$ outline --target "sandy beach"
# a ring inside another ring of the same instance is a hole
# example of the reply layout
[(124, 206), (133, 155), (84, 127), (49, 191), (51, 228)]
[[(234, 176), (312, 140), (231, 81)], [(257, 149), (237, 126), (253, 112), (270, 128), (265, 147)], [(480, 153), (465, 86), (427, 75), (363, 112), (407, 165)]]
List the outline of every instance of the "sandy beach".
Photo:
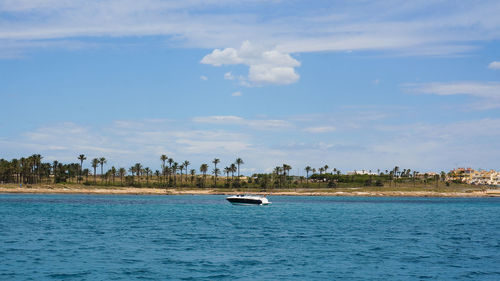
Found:
[[(20, 193), (43, 194), (102, 194), (125, 195), (225, 195), (245, 193), (245, 191), (230, 190), (222, 189), (201, 189), (183, 188), (179, 189), (167, 188), (168, 189), (152, 188), (120, 187), (107, 187), (76, 185), (53, 185), (41, 184), (21, 187), (14, 185), (0, 185), (0, 193)], [(500, 189), (490, 189), (482, 191), (478, 190), (454, 191), (414, 190), (410, 191), (400, 190), (369, 190), (368, 188), (336, 189), (316, 189), (314, 190), (304, 188), (291, 190), (282, 189), (278, 190), (256, 191), (249, 191), (249, 193), (258, 194), (292, 196), (358, 196), (381, 197), (500, 197)]]

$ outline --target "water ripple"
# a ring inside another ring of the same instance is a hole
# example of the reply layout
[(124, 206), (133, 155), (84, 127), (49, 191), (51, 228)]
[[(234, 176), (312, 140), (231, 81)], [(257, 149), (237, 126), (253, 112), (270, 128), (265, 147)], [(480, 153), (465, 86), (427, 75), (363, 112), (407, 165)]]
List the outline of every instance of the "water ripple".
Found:
[(15, 280), (69, 279), (78, 280), (122, 280), (133, 279), (156, 280), (162, 279), (181, 280), (404, 280), (500, 280), (498, 265), (500, 258), (500, 222), (495, 214), (500, 214), (500, 200), (496, 198), (388, 198), (272, 197), (272, 206), (247, 208), (229, 205), (222, 196), (126, 196), (66, 195), (0, 195), (0, 279)]

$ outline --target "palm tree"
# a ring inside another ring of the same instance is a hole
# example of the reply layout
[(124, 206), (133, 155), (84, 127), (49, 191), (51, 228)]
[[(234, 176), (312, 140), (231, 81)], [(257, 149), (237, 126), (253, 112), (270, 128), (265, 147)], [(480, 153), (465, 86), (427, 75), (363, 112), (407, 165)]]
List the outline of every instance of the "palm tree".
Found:
[(41, 181), (41, 163), (42, 165), (41, 161), (43, 158), (40, 154), (36, 154), (37, 168), (38, 181)]
[(151, 172), (150, 168), (148, 167), (147, 166), (144, 170), (146, 174), (147, 186), (149, 183), (149, 175)]
[[(41, 166), (41, 170), (42, 178), (45, 177), (49, 180), (50, 174), (51, 165), (48, 163), (42, 163)], [(13, 168), (12, 172), (16, 174), (16, 178), (15, 182), (17, 183), (18, 182), (17, 179), (18, 163), (14, 163), (14, 160), (12, 164), (15, 164)]]
[(112, 182), (114, 186), (115, 179), (115, 175), (116, 177), (117, 171), (116, 169), (113, 165), (111, 168)]
[(120, 182), (122, 186), (123, 183), (123, 176), (125, 176), (126, 172), (125, 168), (121, 167), (120, 169), (119, 167), (118, 173), (120, 177)]
[(285, 175), (286, 176), (288, 172), (288, 176), (289, 176), (289, 172), (292, 168), (291, 166), (287, 164), (283, 164), (283, 168)]
[(162, 171), (164, 178), (165, 176), (165, 163), (168, 159), (168, 157), (164, 154), (162, 154), (160, 158), (160, 159), (162, 162)]
[[(56, 173), (58, 165), (58, 161), (56, 160), (54, 160), (53, 163), (53, 171), (54, 179), (54, 183), (56, 183), (57, 177), (57, 173)], [(25, 163), (24, 162), (24, 158), (21, 158), (21, 164)]]
[(397, 166), (395, 166), (393, 172), (394, 172), (393, 175), (397, 178), (395, 179), (394, 180), (394, 184), (396, 188), (397, 186), (397, 181), (398, 175), (400, 168)]
[[(220, 161), (221, 160), (217, 158), (213, 158), (215, 159), (211, 162), (214, 164), (214, 171), (217, 170), (217, 165)], [(214, 181), (214, 186), (218, 185), (217, 184), (217, 174), (215, 174)]]
[(169, 164), (170, 171), (169, 176), (169, 182), (171, 182), (171, 178), (170, 175), (172, 172), (172, 166), (174, 162), (174, 159), (173, 158), (169, 158), (167, 161)]
[(306, 174), (306, 182), (308, 183), (309, 176), (308, 175), (310, 171), (311, 173), (311, 169), (312, 170), (310, 166), (306, 166), (305, 168)]
[(112, 173), (111, 169), (107, 171), (104, 175), (104, 179), (106, 180), (106, 184), (109, 184), (109, 180), (108, 180), (111, 176), (112, 178)]
[(136, 171), (135, 166), (131, 166), (128, 170), (132, 177), (132, 184), (134, 183), (135, 171)]
[(86, 156), (84, 154), (80, 154), (78, 157), (78, 160), (80, 160), (80, 178), (82, 175), (83, 161), (86, 160)]
[(202, 164), (200, 167), (200, 171), (203, 175), (203, 186), (205, 185), (206, 173), (208, 170), (208, 164)]
[(232, 163), (229, 168), (230, 168), (230, 171), (232, 175), (231, 181), (234, 182), (234, 174), (237, 170), (237, 168), (235, 164), (233, 163)]
[(287, 179), (287, 172), (289, 177), (289, 172), (292, 168), (291, 166), (287, 164), (283, 164), (284, 179), (286, 183)]
[(179, 167), (178, 163), (176, 162), (175, 161), (172, 167), (172, 171), (174, 179), (174, 188), (176, 185), (176, 178), (177, 178), (176, 174)]
[(89, 171), (90, 170), (86, 168), (86, 169), (83, 170), (83, 174), (86, 176), (85, 181), (88, 182)]
[(95, 158), (93, 159), (92, 160), (92, 166), (94, 169), (94, 184), (96, 184), (96, 172), (97, 166), (98, 166), (100, 162), (99, 159)]
[(143, 168), (141, 164), (140, 163), (136, 163), (134, 166), (134, 169), (137, 175), (139, 180), (138, 182), (140, 183), (140, 174)]
[(165, 167), (163, 172), (165, 173), (168, 178), (168, 182), (164, 185), (169, 186), (170, 184), (170, 180), (171, 170), (173, 170), (169, 167)]
[[(41, 160), (43, 157), (39, 154), (34, 154), (28, 158), (31, 166), (30, 167), (30, 178), (31, 178), (30, 182), (35, 183), (40, 179), (40, 170)], [(36, 174), (35, 172), (36, 170)]]
[(180, 172), (180, 181), (182, 186), (183, 180), (183, 176), (182, 178), (183, 174), (184, 166), (182, 163), (178, 168)]
[(279, 183), (278, 187), (281, 187), (281, 172), (283, 171), (282, 167), (278, 166), (276, 168), (275, 166), (274, 173), (276, 173), (276, 177), (278, 180), (278, 185)]
[(154, 174), (156, 177), (157, 181), (161, 181), (160, 174), (161, 176), (161, 174), (159, 170), (155, 170)]
[(193, 186), (194, 179), (196, 172), (196, 170), (195, 169), (191, 169), (190, 171), (191, 179), (191, 186)]
[(186, 160), (182, 163), (186, 171), (186, 180), (187, 182), (188, 168), (189, 164), (190, 166), (190, 162), (187, 160)]
[(29, 158), (24, 159), (23, 164), (23, 174), (24, 174), (26, 179), (24, 180), (28, 183), (31, 183), (32, 173), (33, 168), (32, 163), (32, 157), (27, 157)]
[(107, 161), (104, 157), (101, 157), (99, 160), (99, 161), (101, 168), (101, 181), (102, 183), (103, 169), (103, 165), (108, 162)]
[(223, 169), (223, 170), (226, 175), (226, 183), (229, 184), (229, 173), (231, 172), (231, 168), (227, 166)]
[(18, 160), (14, 158), (13, 160), (12, 158), (11, 165), (13, 174), (15, 174), (15, 182), (18, 183), (19, 183), (20, 179), (19, 178), (20, 164)]
[(325, 172), (326, 174), (328, 171), (329, 166), (327, 165), (326, 165), (323, 167)]
[(235, 163), (237, 164), (238, 178), (239, 180), (240, 176), (240, 165), (244, 164), (243, 160), (241, 158), (237, 158)]
[(217, 177), (220, 173), (220, 169), (218, 168), (213, 168), (215, 169), (211, 172), (215, 175), (215, 186), (213, 187), (217, 187), (216, 185), (216, 181)]

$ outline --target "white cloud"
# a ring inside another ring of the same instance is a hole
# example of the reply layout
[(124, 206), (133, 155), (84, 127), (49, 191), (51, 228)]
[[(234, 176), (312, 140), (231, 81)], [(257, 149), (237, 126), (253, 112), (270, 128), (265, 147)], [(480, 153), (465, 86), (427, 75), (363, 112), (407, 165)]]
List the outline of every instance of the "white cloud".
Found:
[[(170, 157), (180, 157), (198, 161), (208, 161), (213, 157), (223, 157), (232, 158), (238, 153), (242, 153), (251, 148), (248, 135), (220, 130), (187, 130), (174, 128), (171, 123), (165, 122), (161, 123), (152, 122), (146, 121), (118, 121), (101, 126), (86, 127), (73, 123), (64, 123), (43, 127), (24, 133), (16, 139), (0, 139), (0, 148), (23, 154), (12, 157), (19, 157), (36, 153), (41, 153), (45, 160), (57, 160), (65, 162), (76, 162), (77, 155), (83, 153), (90, 159), (105, 156), (108, 160), (108, 165), (122, 166), (140, 162), (146, 165), (159, 166), (157, 159), (161, 154), (166, 154)], [(140, 126), (128, 126), (134, 124)], [(179, 161), (185, 159), (175, 159)]]
[[(245, 41), (238, 50), (231, 48), (227, 48), (222, 50), (216, 49), (202, 59), (201, 63), (217, 66), (226, 65), (232, 65), (243, 64), (249, 66), (249, 74), (247, 78), (251, 85), (278, 84), (284, 85), (293, 83), (299, 81), (299, 76), (295, 71), (295, 67), (300, 66), (300, 62), (291, 57), (289, 54), (280, 52), (274, 49), (269, 50), (253, 45), (249, 41)], [(223, 76), (228, 79), (234, 78), (230, 71)]]
[[(290, 164), (293, 168), (292, 174), (301, 173), (306, 164), (317, 167), (327, 164), (331, 167), (341, 168), (343, 171), (362, 168), (373, 170), (391, 168), (397, 165), (403, 168), (434, 170), (448, 169), (458, 165), (465, 165), (474, 167), (499, 169), (498, 160), (500, 153), (498, 142), (500, 135), (500, 119), (484, 119), (446, 123), (410, 123), (388, 126), (385, 122), (367, 123), (356, 129), (350, 134), (311, 136), (311, 133), (333, 130), (327, 126), (309, 126), (312, 130), (296, 130), (294, 126), (286, 130), (270, 130), (263, 132), (256, 129), (259, 124), (272, 123), (280, 128), (287, 121), (274, 119), (249, 120), (240, 116), (209, 116), (187, 121), (177, 120), (173, 122), (123, 121), (93, 126), (84, 126), (74, 123), (64, 123), (42, 127), (15, 137), (0, 137), (0, 151), (6, 159), (40, 153), (46, 161), (59, 160), (65, 162), (77, 162), (76, 156), (83, 153), (90, 159), (103, 156), (109, 159), (107, 167), (127, 167), (138, 162), (157, 170), (160, 166), (159, 155), (164, 154), (178, 161), (189, 160), (195, 169), (202, 163), (208, 163), (215, 157), (220, 158), (223, 163), (231, 163), (237, 157), (242, 157), (245, 161), (244, 167), (252, 171), (263, 171), (284, 163)], [(313, 124), (319, 122), (316, 118), (303, 123)], [(207, 129), (205, 124), (213, 124), (213, 128)], [(89, 159), (83, 165), (88, 168)], [(235, 124), (233, 129), (226, 124)]]
[(420, 123), (380, 128), (375, 129), (387, 132), (390, 138), (386, 140), (372, 144), (373, 153), (380, 154), (380, 162), (390, 159), (395, 159), (406, 166), (413, 166), (413, 168), (432, 170), (450, 168), (458, 166), (485, 167), (500, 168), (493, 159), (500, 156), (500, 150), (496, 141), (500, 136), (500, 119), (478, 119), (480, 120), (461, 121), (444, 124), (426, 124)]
[[(314, 5), (304, 5), (299, 8), (288, 1), (247, 1), (217, 0), (164, 1), (156, 0), (134, 1), (109, 0), (97, 1), (73, 0), (2, 0), (0, 4), (0, 12), (4, 15), (0, 29), (0, 45), (4, 45), (5, 40), (31, 41), (83, 37), (166, 36), (170, 38), (169, 43), (198, 48), (220, 48), (226, 46), (234, 46), (246, 40), (262, 43), (267, 46), (276, 46), (275, 50), (285, 54), (301, 52), (329, 51), (390, 50), (406, 53), (441, 54), (453, 54), (471, 51), (480, 41), (487, 42), (500, 39), (500, 4), (493, 0), (481, 1), (481, 6), (472, 1), (456, 5), (454, 1), (417, 1), (413, 3), (401, 0), (367, 2), (363, 1), (341, 1), (332, 8)], [(239, 64), (235, 49), (226, 48), (213, 53)], [(267, 13), (271, 10), (283, 10), (287, 13)], [(89, 39), (95, 42), (102, 41)]]
[(221, 151), (223, 150), (234, 154), (239, 153), (248, 149), (249, 145), (245, 142), (236, 140), (232, 141), (222, 140), (216, 140), (212, 141), (204, 140), (180, 139), (175, 142), (184, 146), (186, 152), (191, 153), (206, 153), (211, 151), (215, 152), (216, 151)]
[(291, 84), (299, 80), (299, 75), (295, 71), (293, 67), (287, 67), (275, 66), (267, 64), (260, 65), (251, 65), (249, 71), (249, 80), (254, 83), (259, 84)]
[(234, 97), (239, 97), (243, 95), (240, 91), (238, 91), (233, 93), (230, 95)]
[(409, 84), (403, 85), (406, 91), (414, 93), (425, 94), (433, 94), (446, 96), (451, 95), (467, 95), (474, 96), (480, 99), (480, 103), (474, 104), (475, 109), (488, 109), (500, 107), (500, 82), (457, 82), (441, 83), (435, 82), (437, 83), (431, 83)]
[(224, 79), (229, 80), (234, 80), (235, 78), (232, 74), (231, 72), (228, 72), (224, 74)]
[(69, 122), (65, 122), (49, 126), (41, 127), (23, 134), (20, 140), (8, 142), (4, 145), (16, 147), (16, 151), (29, 151), (28, 154), (37, 153), (37, 151), (46, 153), (48, 159), (54, 160), (56, 159), (68, 162), (75, 162), (77, 153), (84, 151), (86, 155), (89, 154), (93, 157), (97, 157), (103, 154), (110, 155), (128, 155), (133, 154), (133, 151), (118, 144), (117, 140), (108, 137), (98, 133), (91, 127), (85, 127), (75, 123)]
[(336, 128), (332, 126), (321, 126), (317, 127), (313, 127), (305, 128), (303, 131), (310, 133), (323, 133), (332, 132), (336, 130)]
[(500, 61), (494, 61), (490, 63), (488, 67), (488, 68), (493, 69), (495, 70), (500, 69)]
[(224, 64), (228, 65), (235, 64), (240, 64), (244, 62), (238, 55), (238, 51), (232, 48), (227, 48), (223, 50), (217, 49), (213, 50), (211, 54), (205, 56), (201, 61), (201, 63), (206, 64), (210, 64), (216, 66), (220, 66)]
[(196, 123), (218, 124), (248, 126), (254, 129), (262, 130), (285, 129), (294, 127), (290, 122), (284, 120), (272, 119), (245, 119), (241, 117), (227, 115), (229, 116), (214, 116), (196, 117), (191, 120)]
[(378, 85), (380, 83), (380, 79), (376, 78), (378, 79), (376, 79), (372, 81), (374, 83), (372, 84)]
[(404, 85), (411, 91), (417, 93), (431, 94), (444, 95), (454, 95), (461, 94), (477, 96), (487, 98), (500, 98), (500, 82), (461, 82), (441, 83), (437, 82), (435, 83), (410, 84)]
[(208, 79), (206, 76), (202, 75), (200, 77), (201, 80), (205, 81), (209, 80)]
[(191, 120), (194, 122), (201, 123), (222, 124), (235, 124), (243, 122), (245, 120), (242, 118), (237, 116), (233, 116), (228, 115), (224, 116), (213, 116), (199, 117), (195, 117)]

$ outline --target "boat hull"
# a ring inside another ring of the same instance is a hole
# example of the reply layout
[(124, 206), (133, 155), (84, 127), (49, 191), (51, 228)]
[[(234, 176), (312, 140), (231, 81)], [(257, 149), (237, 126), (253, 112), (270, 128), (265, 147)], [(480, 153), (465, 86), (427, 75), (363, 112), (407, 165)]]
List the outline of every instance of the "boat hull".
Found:
[(239, 198), (227, 198), (228, 201), (233, 204), (238, 205), (262, 205), (263, 202), (260, 200), (251, 199)]
[(232, 196), (227, 198), (226, 199), (226, 200), (235, 205), (266, 205), (271, 203), (265, 197), (249, 196)]

